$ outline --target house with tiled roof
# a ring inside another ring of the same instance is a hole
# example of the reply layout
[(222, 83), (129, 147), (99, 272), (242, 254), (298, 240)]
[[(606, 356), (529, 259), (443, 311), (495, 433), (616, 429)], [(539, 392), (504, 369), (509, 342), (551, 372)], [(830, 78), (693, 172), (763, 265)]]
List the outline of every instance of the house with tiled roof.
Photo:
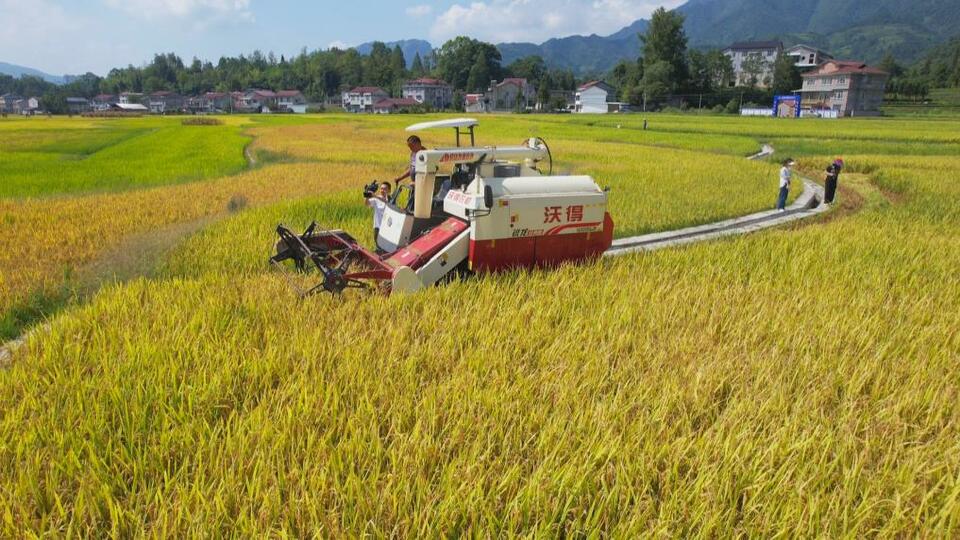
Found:
[(491, 81), (491, 85), (486, 95), (488, 105), (493, 111), (502, 112), (521, 111), (533, 106), (536, 101), (536, 88), (524, 78), (507, 78), (500, 82)]
[(361, 86), (342, 93), (342, 106), (345, 111), (357, 113), (362, 112), (372, 112), (375, 104), (390, 97), (389, 94), (379, 87), (365, 86)]
[(307, 106), (307, 99), (300, 90), (280, 90), (276, 92), (276, 106), (278, 111), (283, 112), (289, 112), (301, 114), (306, 112)]
[(428, 106), (437, 109), (446, 109), (452, 107), (453, 97), (453, 89), (451, 85), (442, 80), (433, 78), (421, 78), (409, 81), (403, 85), (402, 92), (402, 97), (413, 99), (419, 104)]
[(872, 116), (879, 115), (889, 74), (881, 69), (856, 61), (845, 61), (829, 60), (815, 70), (803, 74), (803, 84), (800, 90), (802, 108), (809, 114), (815, 114), (819, 111), (832, 111), (839, 116)]
[(464, 95), (464, 106), (465, 112), (472, 113), (483, 113), (488, 111), (488, 104), (483, 93), (473, 93)]
[(171, 91), (157, 91), (150, 94), (148, 100), (148, 107), (153, 114), (162, 114), (179, 112), (183, 109), (184, 103), (183, 97), (176, 93)]
[(389, 114), (411, 109), (412, 108), (423, 105), (412, 98), (387, 98), (374, 104), (372, 110), (376, 114)]

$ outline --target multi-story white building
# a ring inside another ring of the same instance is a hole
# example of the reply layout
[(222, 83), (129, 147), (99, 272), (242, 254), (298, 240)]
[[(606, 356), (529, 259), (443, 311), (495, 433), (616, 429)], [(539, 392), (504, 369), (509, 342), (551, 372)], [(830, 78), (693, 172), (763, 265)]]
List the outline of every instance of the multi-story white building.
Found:
[(839, 116), (879, 116), (889, 73), (860, 62), (830, 60), (816, 70), (803, 74), (802, 100), (801, 105), (804, 110), (815, 114), (819, 111), (834, 111)]
[(452, 86), (442, 80), (430, 78), (421, 78), (415, 80), (409, 81), (404, 84), (402, 91), (403, 98), (407, 98), (415, 100), (419, 104), (429, 106), (436, 109), (446, 109), (451, 107), (452, 103), (453, 91)]
[(805, 70), (815, 68), (825, 62), (833, 59), (833, 56), (826, 52), (817, 48), (806, 45), (798, 44), (786, 50), (785, 54), (793, 58), (795, 66), (801, 70)]
[(575, 113), (607, 114), (610, 110), (609, 103), (614, 101), (615, 93), (614, 88), (608, 84), (602, 81), (591, 81), (579, 87), (575, 96)]
[(342, 94), (342, 106), (345, 111), (357, 113), (362, 112), (373, 112), (373, 105), (390, 97), (387, 92), (377, 87), (357, 87)]
[(753, 42), (741, 42), (735, 43), (724, 49), (723, 53), (730, 58), (733, 66), (734, 74), (733, 86), (754, 86), (766, 88), (772, 85), (773, 81), (774, 64), (783, 52), (783, 44), (779, 41), (757, 41)]

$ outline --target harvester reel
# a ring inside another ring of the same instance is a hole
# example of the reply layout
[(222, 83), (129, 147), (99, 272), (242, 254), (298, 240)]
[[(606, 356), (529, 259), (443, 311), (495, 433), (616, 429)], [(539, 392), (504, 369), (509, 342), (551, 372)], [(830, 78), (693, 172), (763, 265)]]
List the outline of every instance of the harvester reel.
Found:
[[(302, 298), (321, 292), (339, 293), (348, 288), (368, 288), (367, 284), (359, 280), (346, 277), (355, 258), (356, 251), (350, 247), (336, 248), (310, 247), (311, 239), (324, 233), (316, 233), (317, 225), (314, 221), (302, 235), (297, 235), (283, 225), (279, 225), (276, 230), (280, 238), (276, 245), (276, 254), (270, 260), (272, 264), (281, 268), (291, 285)], [(290, 279), (281, 263), (288, 259), (293, 261), (299, 273), (307, 274), (311, 271), (308, 261), (317, 269), (322, 276), (321, 283), (305, 291), (298, 286)]]

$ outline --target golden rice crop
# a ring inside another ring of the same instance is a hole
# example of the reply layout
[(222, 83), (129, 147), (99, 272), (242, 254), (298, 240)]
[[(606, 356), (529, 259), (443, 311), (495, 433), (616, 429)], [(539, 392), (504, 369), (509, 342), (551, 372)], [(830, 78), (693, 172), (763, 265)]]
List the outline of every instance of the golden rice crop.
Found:
[[(357, 194), (330, 192), (244, 211), (204, 230), (176, 249), (162, 276), (108, 287), (88, 303), (58, 315), (48, 332), (35, 334), (0, 377), (0, 528), (6, 536), (57, 534), (92, 536), (653, 536), (773, 537), (956, 536), (960, 522), (960, 268), (960, 190), (947, 179), (960, 175), (960, 158), (896, 156), (848, 156), (849, 171), (869, 177), (861, 211), (783, 230), (547, 271), (515, 272), (432, 288), (415, 295), (321, 297), (299, 302), (264, 261), (272, 227), (279, 218), (302, 223), (316, 216), (364, 233), (370, 217), (350, 204)], [(663, 166), (635, 145), (636, 191), (626, 190), (629, 173), (612, 146), (593, 145), (597, 163), (569, 162), (623, 175), (621, 192), (676, 209), (703, 195), (682, 177), (699, 169), (684, 152), (666, 152)], [(668, 214), (642, 210), (632, 226), (640, 231)], [(641, 183), (653, 175), (651, 183), (676, 181), (663, 198)], [(799, 161), (810, 171), (821, 170), (824, 160), (811, 155)], [(758, 165), (758, 179), (774, 168)]]

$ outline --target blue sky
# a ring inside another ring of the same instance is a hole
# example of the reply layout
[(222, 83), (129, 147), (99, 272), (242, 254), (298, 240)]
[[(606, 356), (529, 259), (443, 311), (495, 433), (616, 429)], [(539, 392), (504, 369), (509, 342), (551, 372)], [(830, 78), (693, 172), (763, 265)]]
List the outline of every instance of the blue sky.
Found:
[(144, 64), (157, 52), (175, 52), (188, 61), (194, 56), (215, 61), (221, 56), (260, 51), (294, 55), (304, 47), (310, 50), (336, 45), (351, 46), (376, 39), (387, 41), (410, 38), (428, 39), (436, 46), (455, 35), (465, 35), (493, 42), (516, 41), (540, 42), (553, 37), (577, 34), (610, 34), (639, 18), (647, 17), (657, 6), (676, 7), (682, 0), (413, 0), (406, 2), (379, 0), (345, 1), (265, 0), (0, 0), (0, 61), (29, 66), (54, 74), (93, 72), (103, 75), (112, 67)]

